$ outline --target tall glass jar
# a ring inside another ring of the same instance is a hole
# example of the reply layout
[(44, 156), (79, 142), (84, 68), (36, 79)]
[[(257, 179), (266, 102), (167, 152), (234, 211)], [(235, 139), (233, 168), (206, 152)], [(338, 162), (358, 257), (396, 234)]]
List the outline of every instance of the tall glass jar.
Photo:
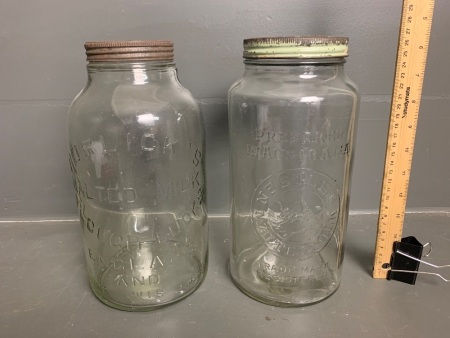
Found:
[(73, 176), (91, 287), (98, 298), (109, 306), (127, 311), (144, 311), (169, 304), (188, 296), (200, 285), (206, 275), (208, 231), (205, 199), (204, 134), (201, 111), (193, 96), (179, 83), (173, 57), (173, 43), (169, 41), (109, 41), (86, 43), (88, 83), (71, 105), (68, 118), (68, 133), (70, 148), (70, 164)]
[(232, 278), (242, 291), (256, 300), (278, 306), (298, 306), (317, 302), (331, 295), (339, 287), (343, 256), (343, 243), (347, 222), (353, 146), (359, 99), (356, 87), (343, 72), (348, 43), (347, 38), (317, 36), (244, 39), (245, 75), (229, 89), (229, 121), (231, 149), (231, 209), (232, 243), (230, 266)]

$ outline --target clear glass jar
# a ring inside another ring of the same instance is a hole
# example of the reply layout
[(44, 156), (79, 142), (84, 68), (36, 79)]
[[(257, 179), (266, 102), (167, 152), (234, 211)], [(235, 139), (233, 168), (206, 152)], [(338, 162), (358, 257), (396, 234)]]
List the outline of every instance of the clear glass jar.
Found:
[(173, 58), (173, 43), (168, 41), (120, 41), (86, 43), (88, 83), (71, 105), (68, 118), (68, 133), (70, 148), (70, 160), (83, 235), (90, 284), (97, 297), (109, 306), (127, 311), (145, 311), (177, 301), (191, 294), (203, 281), (207, 268), (207, 249), (208, 235), (205, 187), (204, 155), (205, 151), (203, 123), (200, 109), (192, 95), (179, 83)]
[(244, 40), (245, 73), (243, 78), (235, 83), (229, 90), (229, 107), (231, 192), (232, 202), (231, 210), (232, 242), (230, 268), (233, 280), (242, 291), (256, 300), (278, 306), (297, 306), (315, 303), (331, 295), (339, 287), (343, 256), (343, 242), (347, 224), (353, 145), (359, 100), (356, 87), (343, 72), (348, 42), (348, 38), (322, 37), (290, 37), (286, 38), (265, 38)]

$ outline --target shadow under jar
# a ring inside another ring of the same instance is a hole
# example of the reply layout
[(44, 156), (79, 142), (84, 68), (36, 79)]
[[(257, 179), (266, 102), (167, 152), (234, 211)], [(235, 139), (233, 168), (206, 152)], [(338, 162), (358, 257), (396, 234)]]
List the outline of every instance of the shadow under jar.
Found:
[(359, 99), (356, 87), (344, 73), (344, 65), (348, 50), (348, 39), (339, 37), (307, 36), (301, 37), (259, 38), (244, 40), (245, 75), (229, 89), (229, 116), (231, 191), (232, 202), (231, 209), (232, 242), (230, 262), (231, 275), (236, 285), (245, 293), (256, 300), (276, 306), (301, 306), (321, 301), (332, 294), (339, 286), (343, 259), (344, 239), (347, 223), (353, 147)]
[(205, 201), (204, 134), (201, 110), (192, 95), (179, 83), (173, 58), (173, 43), (169, 41), (109, 41), (86, 43), (88, 83), (71, 105), (68, 118), (68, 132), (70, 151), (70, 160), (83, 236), (90, 284), (96, 296), (108, 306), (129, 311), (147, 311), (183, 299), (197, 289), (204, 279), (207, 270), (208, 240), (207, 214)]

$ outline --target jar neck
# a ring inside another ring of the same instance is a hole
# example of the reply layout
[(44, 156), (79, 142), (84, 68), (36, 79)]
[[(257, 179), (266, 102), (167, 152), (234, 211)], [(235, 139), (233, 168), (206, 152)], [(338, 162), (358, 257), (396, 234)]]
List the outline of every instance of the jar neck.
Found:
[(131, 83), (135, 85), (141, 85), (156, 82), (177, 81), (177, 73), (175, 63), (168, 61), (136, 61), (134, 62), (88, 62), (87, 67), (88, 77), (89, 81), (103, 81), (112, 82)]
[(245, 59), (245, 75), (250, 75), (274, 73), (278, 74), (279, 76), (286, 75), (293, 75), (298, 76), (302, 79), (306, 80), (315, 78), (319, 75), (324, 76), (337, 76), (343, 73), (346, 60), (342, 57), (335, 58), (305, 59)]

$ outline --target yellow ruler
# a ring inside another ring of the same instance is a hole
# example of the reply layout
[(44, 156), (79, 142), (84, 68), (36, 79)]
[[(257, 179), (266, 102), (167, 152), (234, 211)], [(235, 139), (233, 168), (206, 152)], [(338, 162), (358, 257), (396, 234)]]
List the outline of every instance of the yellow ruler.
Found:
[(394, 82), (384, 174), (379, 215), (373, 274), (373, 278), (386, 278), (393, 249), (393, 241), (400, 241), (402, 237), (403, 226), (413, 151), (418, 118), (421, 95), (434, 7), (434, 0), (404, 0), (403, 5), (398, 47), (395, 78)]

